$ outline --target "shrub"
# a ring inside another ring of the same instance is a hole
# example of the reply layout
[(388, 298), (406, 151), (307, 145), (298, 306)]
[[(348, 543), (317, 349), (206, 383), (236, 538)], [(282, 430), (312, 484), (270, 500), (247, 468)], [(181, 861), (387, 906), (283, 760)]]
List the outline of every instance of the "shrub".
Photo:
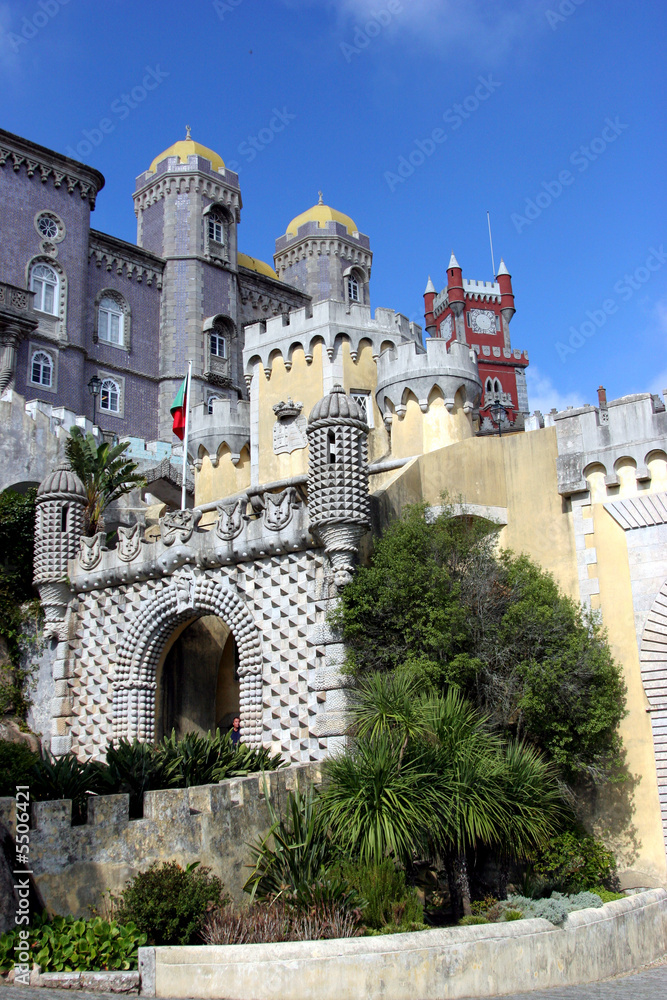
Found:
[(102, 765), (94, 761), (81, 762), (72, 753), (54, 759), (46, 750), (34, 766), (31, 779), (31, 796), (34, 801), (68, 799), (72, 800), (72, 813), (73, 823), (84, 823), (86, 819), (88, 797), (92, 794), (98, 794), (105, 790), (102, 777), (103, 772)]
[(121, 923), (132, 922), (145, 935), (151, 945), (187, 945), (196, 942), (208, 907), (225, 901), (222, 882), (206, 868), (200, 868), (197, 863), (184, 869), (174, 861), (161, 863), (155, 862), (147, 870), (131, 879), (118, 900), (117, 918)]
[(228, 733), (221, 734), (219, 729), (213, 736), (209, 731), (205, 736), (194, 732), (186, 734), (178, 740), (174, 731), (157, 746), (156, 751), (162, 760), (171, 784), (176, 787), (188, 787), (216, 782), (232, 776), (243, 776), (263, 770), (274, 770), (285, 765), (280, 755), (273, 755), (265, 748), (256, 749), (243, 744), (235, 748)]
[(371, 929), (379, 929), (388, 925), (400, 927), (405, 924), (423, 923), (423, 908), (413, 888), (406, 885), (405, 873), (395, 867), (394, 862), (388, 859), (378, 865), (345, 864), (341, 868), (342, 876), (350, 886), (357, 891), (364, 901), (363, 912), (364, 923)]
[(600, 897), (603, 903), (611, 902), (612, 901), (626, 898), (625, 893), (612, 891), (600, 886), (595, 886), (591, 888), (590, 892)]
[(306, 911), (297, 909), (281, 899), (271, 904), (263, 903), (254, 904), (246, 909), (239, 909), (229, 902), (208, 913), (200, 934), (207, 944), (238, 944), (326, 939), (357, 936), (362, 933), (360, 911), (351, 911), (334, 903), (317, 904)]
[(468, 926), (488, 924), (490, 922), (487, 917), (480, 914), (473, 914), (462, 917), (458, 922), (459, 926)]
[(165, 761), (153, 745), (140, 742), (136, 739), (132, 742), (122, 738), (117, 745), (110, 745), (106, 754), (106, 767), (103, 772), (102, 777), (106, 794), (129, 793), (130, 798), (129, 809), (131, 818), (141, 818), (143, 814), (143, 796), (145, 791), (171, 787), (172, 782), (168, 775)]
[(601, 842), (590, 836), (580, 835), (573, 831), (568, 831), (552, 839), (537, 855), (534, 864), (534, 873), (550, 887), (561, 892), (575, 893), (591, 889), (599, 884), (609, 889), (615, 889), (618, 885), (615, 856)]
[(16, 796), (16, 785), (30, 784), (32, 779), (31, 770), (39, 759), (38, 753), (32, 752), (25, 742), (16, 743), (0, 740), (0, 796)]
[(485, 915), (490, 910), (496, 906), (498, 902), (497, 898), (488, 894), (483, 900), (479, 900), (471, 901), (471, 911), (473, 915)]
[[(68, 917), (56, 916), (49, 920), (35, 919), (29, 929), (29, 946), (34, 960), (45, 971), (96, 971), (137, 969), (138, 948), (146, 944), (146, 935), (138, 931), (132, 923), (121, 925), (114, 921), (106, 921), (98, 917), (86, 921)], [(18, 929), (0, 935), (0, 971), (7, 971), (13, 967), (15, 950), (18, 943)]]
[(520, 911), (524, 917), (543, 918), (556, 925), (561, 924), (568, 914), (574, 911), (593, 907), (598, 909), (602, 904), (602, 899), (597, 895), (590, 892), (583, 892), (571, 895), (565, 895), (555, 891), (550, 898), (534, 899), (511, 894), (501, 906), (501, 917), (511, 910)]
[(508, 909), (504, 911), (503, 919), (507, 922), (519, 920), (524, 918), (524, 915), (522, 911), (517, 909)]

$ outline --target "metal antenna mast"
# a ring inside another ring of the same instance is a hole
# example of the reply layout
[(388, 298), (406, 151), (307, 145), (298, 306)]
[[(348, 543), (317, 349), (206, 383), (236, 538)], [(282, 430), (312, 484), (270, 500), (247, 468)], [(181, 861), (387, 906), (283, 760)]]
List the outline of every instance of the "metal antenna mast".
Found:
[(489, 234), (491, 254), (492, 260), (492, 281), (495, 281), (496, 275), (493, 246), (492, 239), (490, 218), (490, 214), (487, 210), (487, 217)]

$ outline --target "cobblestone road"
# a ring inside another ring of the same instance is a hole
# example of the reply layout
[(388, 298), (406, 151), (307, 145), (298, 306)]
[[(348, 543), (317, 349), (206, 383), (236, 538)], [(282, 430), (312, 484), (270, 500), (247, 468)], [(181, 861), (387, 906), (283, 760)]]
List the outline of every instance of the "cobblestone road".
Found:
[[(598, 983), (585, 985), (543, 990), (503, 996), (502, 1000), (667, 1000), (667, 963), (638, 973)], [(122, 1000), (122, 996), (98, 993), (83, 993), (76, 991), (43, 988), (35, 989), (26, 987), (0, 986), (0, 1000), (65, 1000), (69, 997), (73, 1000)], [(281, 1000), (277, 997), (266, 1000)]]

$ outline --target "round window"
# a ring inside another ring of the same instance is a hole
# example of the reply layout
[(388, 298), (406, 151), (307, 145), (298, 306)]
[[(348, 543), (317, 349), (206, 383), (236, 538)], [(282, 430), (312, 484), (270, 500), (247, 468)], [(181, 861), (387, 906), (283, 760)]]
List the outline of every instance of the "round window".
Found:
[(56, 222), (48, 216), (43, 216), (39, 219), (38, 228), (40, 232), (45, 238), (54, 239), (58, 234), (58, 228)]
[(38, 233), (43, 240), (53, 242), (59, 242), (65, 237), (65, 228), (58, 216), (51, 212), (40, 212), (35, 218), (34, 223)]

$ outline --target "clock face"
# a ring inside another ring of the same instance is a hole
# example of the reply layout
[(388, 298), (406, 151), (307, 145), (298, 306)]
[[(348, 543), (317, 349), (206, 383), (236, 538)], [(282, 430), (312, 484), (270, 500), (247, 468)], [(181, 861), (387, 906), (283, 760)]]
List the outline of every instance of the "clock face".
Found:
[(496, 332), (495, 313), (489, 310), (473, 309), (469, 313), (471, 329), (474, 333), (488, 335)]

